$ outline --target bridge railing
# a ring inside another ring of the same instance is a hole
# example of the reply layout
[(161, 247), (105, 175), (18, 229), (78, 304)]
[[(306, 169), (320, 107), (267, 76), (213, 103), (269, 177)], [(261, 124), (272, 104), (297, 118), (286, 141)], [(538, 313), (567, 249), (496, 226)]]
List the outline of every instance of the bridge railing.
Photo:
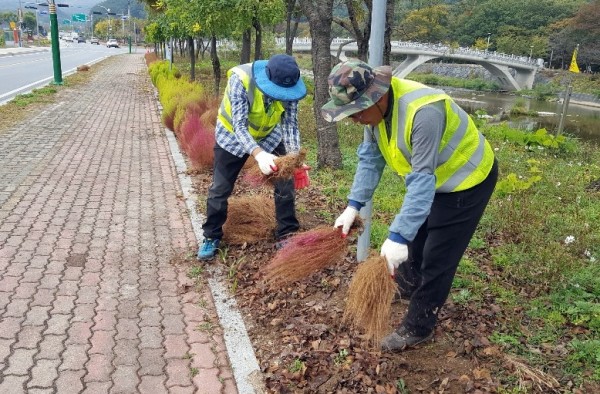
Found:
[[(408, 41), (391, 41), (392, 47), (404, 48), (434, 52), (441, 56), (456, 55), (462, 55), (474, 57), (479, 57), (483, 59), (490, 60), (490, 59), (512, 63), (519, 63), (524, 65), (537, 66), (537, 59), (530, 59), (526, 56), (509, 54), (493, 51), (487, 51), (473, 48), (463, 47), (452, 47), (442, 44), (423, 43)], [(293, 45), (298, 46), (311, 46), (312, 42), (311, 38), (301, 37), (295, 37), (293, 41)], [(337, 37), (332, 40), (332, 49), (337, 49), (339, 45), (348, 42), (355, 41), (351, 38), (343, 38)], [(219, 40), (217, 43), (218, 46), (229, 48), (235, 48), (236, 44), (228, 40)], [(285, 47), (285, 38), (279, 37), (275, 39), (276, 45), (280, 47)], [(354, 45), (350, 43), (350, 49)]]
[(438, 44), (422, 43), (406, 41), (392, 41), (391, 45), (395, 47), (401, 47), (413, 49), (418, 49), (436, 52), (442, 55), (453, 54), (463, 54), (463, 55), (480, 57), (486, 59), (493, 59), (511, 62), (517, 62), (529, 65), (534, 65), (538, 62), (534, 59), (530, 59), (526, 56), (524, 56), (509, 54), (493, 51), (487, 51), (474, 48), (462, 47), (452, 47), (442, 44)]

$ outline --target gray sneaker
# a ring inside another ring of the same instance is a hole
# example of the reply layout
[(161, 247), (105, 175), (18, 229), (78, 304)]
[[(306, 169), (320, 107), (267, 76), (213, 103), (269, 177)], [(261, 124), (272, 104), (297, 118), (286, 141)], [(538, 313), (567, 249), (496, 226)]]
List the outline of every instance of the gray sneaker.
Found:
[(384, 338), (381, 345), (382, 350), (387, 351), (398, 352), (425, 342), (432, 340), (435, 334), (432, 332), (427, 335), (423, 336), (418, 336), (410, 333), (404, 326), (400, 326), (397, 330), (393, 332)]

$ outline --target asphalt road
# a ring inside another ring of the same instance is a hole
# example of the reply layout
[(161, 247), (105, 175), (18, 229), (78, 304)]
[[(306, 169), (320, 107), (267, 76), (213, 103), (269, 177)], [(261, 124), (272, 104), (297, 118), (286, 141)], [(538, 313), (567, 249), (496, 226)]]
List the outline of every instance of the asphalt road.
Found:
[[(36, 52), (20, 53), (9, 56), (0, 56), (0, 105), (12, 99), (17, 95), (25, 93), (48, 84), (54, 81), (54, 72), (52, 54), (50, 50)], [(63, 77), (76, 71), (77, 67), (84, 64), (93, 64), (115, 54), (128, 53), (128, 47), (114, 48), (107, 48), (102, 42), (99, 46), (86, 43), (73, 43), (60, 41), (60, 49), (61, 69)]]

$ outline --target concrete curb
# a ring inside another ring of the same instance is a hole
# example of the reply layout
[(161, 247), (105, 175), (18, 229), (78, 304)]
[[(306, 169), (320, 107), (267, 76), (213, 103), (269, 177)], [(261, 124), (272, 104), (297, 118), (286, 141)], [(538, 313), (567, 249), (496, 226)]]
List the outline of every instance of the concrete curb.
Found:
[[(261, 394), (266, 392), (259, 365), (242, 317), (239, 311), (235, 300), (228, 291), (225, 274), (219, 265), (211, 265), (206, 268), (211, 275), (208, 280), (209, 286), (218, 316), (224, 332), (224, 340), (238, 391), (243, 394)], [(192, 226), (199, 244), (204, 238), (202, 232), (202, 223), (205, 217), (196, 210), (197, 196), (193, 189), (191, 179), (187, 172), (186, 162), (180, 150), (175, 136), (171, 130), (164, 128), (182, 189), (183, 194), (190, 216)], [(162, 114), (162, 106), (156, 97), (157, 104)], [(155, 95), (157, 98), (157, 92), (155, 88)]]

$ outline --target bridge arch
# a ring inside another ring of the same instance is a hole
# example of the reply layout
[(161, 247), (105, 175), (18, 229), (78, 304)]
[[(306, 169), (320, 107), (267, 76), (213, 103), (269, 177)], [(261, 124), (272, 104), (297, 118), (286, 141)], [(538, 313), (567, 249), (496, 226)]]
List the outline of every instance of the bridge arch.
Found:
[[(485, 51), (471, 48), (453, 48), (440, 44), (394, 41), (392, 45), (391, 52), (395, 54), (403, 54), (408, 57), (394, 70), (394, 76), (405, 77), (418, 66), (433, 59), (439, 58), (459, 60), (466, 63), (481, 65), (493, 75), (498, 78), (503, 88), (507, 90), (532, 89), (536, 72), (540, 68), (535, 60), (524, 56)], [(357, 51), (356, 43), (349, 39), (333, 39), (331, 46), (331, 54), (342, 60), (346, 59), (345, 51)], [(311, 51), (311, 38), (294, 39), (293, 51)]]
[[(507, 90), (520, 90), (524, 88), (531, 89), (533, 82), (533, 78), (531, 78), (530, 85), (528, 78), (524, 78), (522, 82), (525, 85), (521, 85), (512, 75), (508, 67), (482, 61), (474, 61), (472, 62), (482, 66), (499, 80), (503, 88)], [(394, 69), (393, 74), (400, 78), (404, 78), (422, 64), (437, 58), (441, 58), (444, 56), (438, 55), (414, 54), (408, 54), (406, 59)]]

